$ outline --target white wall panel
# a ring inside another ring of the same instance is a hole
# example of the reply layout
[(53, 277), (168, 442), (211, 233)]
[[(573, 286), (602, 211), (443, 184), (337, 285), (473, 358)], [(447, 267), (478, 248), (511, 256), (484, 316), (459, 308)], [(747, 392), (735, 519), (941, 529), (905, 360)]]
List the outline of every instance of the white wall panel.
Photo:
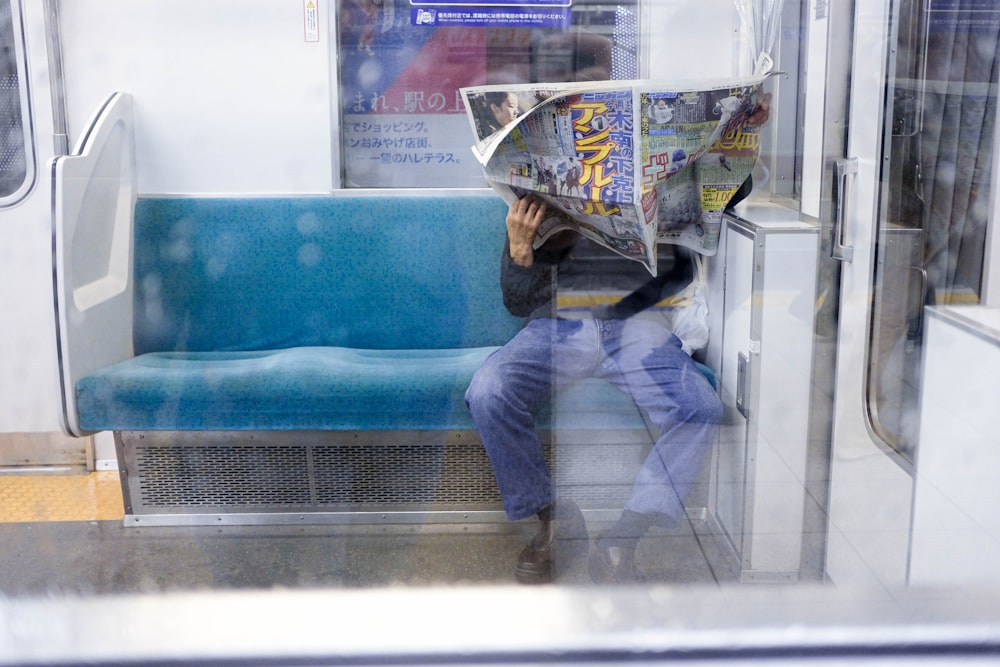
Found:
[(321, 3), (321, 41), (305, 42), (302, 0), (76, 0), (61, 4), (70, 138), (73, 145), (98, 105), (114, 90), (132, 93), (135, 103), (138, 184), (140, 194), (267, 193), (322, 193), (331, 190), (331, 95), (328, 34), (325, 29), (330, 3)]
[(1000, 572), (996, 565), (1000, 557), (1000, 485), (1000, 417), (996, 410), (1000, 372), (1000, 310), (972, 306), (928, 309), (919, 441), (917, 456), (910, 575), (911, 585), (977, 585), (1000, 582)]
[(701, 0), (695, 3), (688, 0), (650, 0), (643, 37), (648, 40), (650, 59), (649, 78), (672, 80), (695, 78), (727, 78), (747, 73), (738, 69), (743, 45), (738, 15), (731, 0)]

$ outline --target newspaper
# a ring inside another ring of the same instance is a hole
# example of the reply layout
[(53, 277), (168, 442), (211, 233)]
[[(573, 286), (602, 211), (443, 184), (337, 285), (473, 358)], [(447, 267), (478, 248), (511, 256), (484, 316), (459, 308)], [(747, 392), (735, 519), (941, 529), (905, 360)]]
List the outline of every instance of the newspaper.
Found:
[(560, 230), (571, 229), (630, 259), (643, 263), (652, 275), (656, 274), (656, 243), (680, 244), (705, 255), (714, 255), (718, 247), (723, 209), (752, 171), (759, 152), (759, 129), (747, 126), (747, 120), (757, 107), (764, 76), (704, 84), (672, 85), (649, 81), (610, 81), (581, 84), (549, 83), (461, 88), (468, 116), (477, 140), (472, 150), (482, 165), (488, 183), (509, 203), (530, 193), (545, 200), (550, 214), (536, 237), (536, 247)]

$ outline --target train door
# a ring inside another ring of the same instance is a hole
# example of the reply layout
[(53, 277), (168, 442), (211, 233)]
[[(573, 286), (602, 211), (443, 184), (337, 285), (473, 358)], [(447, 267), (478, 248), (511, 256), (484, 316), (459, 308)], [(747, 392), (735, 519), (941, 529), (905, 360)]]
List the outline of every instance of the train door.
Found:
[(58, 374), (56, 368), (52, 292), (51, 189), (46, 166), (51, 157), (65, 150), (66, 132), (53, 108), (63, 101), (59, 86), (51, 87), (50, 82), (58, 82), (58, 42), (49, 39), (48, 27), (56, 25), (53, 3), (1, 0), (0, 5), (0, 41), (4, 45), (0, 91), (4, 132), (0, 133), (0, 303), (3, 309), (0, 333), (0, 469), (84, 469), (91, 465), (91, 440), (65, 437), (60, 431)]
[[(829, 77), (842, 85), (845, 103), (827, 101), (826, 181), (828, 188), (821, 218), (829, 225), (826, 253), (828, 291), (839, 291), (839, 309), (830, 316), (837, 334), (826, 565), (826, 574), (837, 584), (897, 586), (909, 583), (908, 565), (913, 555), (912, 521), (919, 455), (926, 305), (981, 302), (988, 226), (996, 180), (993, 168), (1000, 10), (993, 3), (970, 0), (856, 0), (852, 8), (829, 3)], [(846, 35), (854, 35), (850, 48), (843, 48)]]

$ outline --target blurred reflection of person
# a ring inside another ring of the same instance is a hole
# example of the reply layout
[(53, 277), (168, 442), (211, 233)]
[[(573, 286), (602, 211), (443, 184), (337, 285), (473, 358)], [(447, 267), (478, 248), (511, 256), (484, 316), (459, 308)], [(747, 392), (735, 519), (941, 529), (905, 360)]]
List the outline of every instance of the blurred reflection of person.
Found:
[(612, 59), (613, 43), (607, 37), (583, 31), (570, 32), (547, 35), (532, 44), (532, 54), (533, 80), (541, 82), (579, 81), (599, 81), (612, 79)]
[[(527, 318), (521, 332), (485, 360), (466, 391), (466, 400), (489, 457), (509, 520), (538, 516), (538, 530), (518, 556), (514, 571), (516, 580), (527, 584), (552, 581), (558, 546), (588, 541), (587, 525), (578, 506), (557, 494), (536, 426), (536, 417), (562, 389), (586, 377), (601, 378), (627, 394), (658, 429), (656, 440), (641, 467), (619, 519), (590, 542), (589, 572), (594, 582), (636, 582), (639, 578), (634, 558), (638, 542), (652, 526), (672, 526), (685, 519), (685, 499), (698, 479), (702, 463), (713, 445), (722, 415), (722, 403), (713, 387), (662, 317), (644, 317), (642, 312), (689, 284), (693, 274), (691, 258), (679, 247), (671, 246), (674, 256), (652, 280), (641, 276), (630, 293), (617, 303), (571, 313), (556, 306), (557, 292), (565, 279), (594, 290), (607, 283), (610, 275), (603, 257), (599, 265), (578, 262), (581, 256), (611, 253), (572, 231), (557, 233), (535, 249), (538, 230), (547, 217), (547, 203), (532, 194), (511, 203), (506, 216), (507, 237), (501, 259), (501, 289), (505, 306), (513, 315)], [(765, 95), (757, 112), (745, 119), (750, 127), (767, 120), (770, 97)]]
[(372, 48), (379, 23), (380, 23), (384, 0), (361, 0), (356, 2), (364, 14), (364, 20), (359, 37), (357, 48), (368, 55), (375, 55)]

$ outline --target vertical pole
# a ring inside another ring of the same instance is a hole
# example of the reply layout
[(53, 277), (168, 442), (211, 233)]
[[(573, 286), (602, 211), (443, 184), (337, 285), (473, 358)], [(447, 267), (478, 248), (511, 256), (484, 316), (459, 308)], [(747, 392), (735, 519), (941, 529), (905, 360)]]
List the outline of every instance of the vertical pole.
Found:
[(46, 35), (46, 44), (50, 77), (50, 93), (52, 101), (53, 117), (53, 149), (56, 156), (69, 154), (68, 126), (66, 108), (60, 25), (58, 0), (43, 0)]

